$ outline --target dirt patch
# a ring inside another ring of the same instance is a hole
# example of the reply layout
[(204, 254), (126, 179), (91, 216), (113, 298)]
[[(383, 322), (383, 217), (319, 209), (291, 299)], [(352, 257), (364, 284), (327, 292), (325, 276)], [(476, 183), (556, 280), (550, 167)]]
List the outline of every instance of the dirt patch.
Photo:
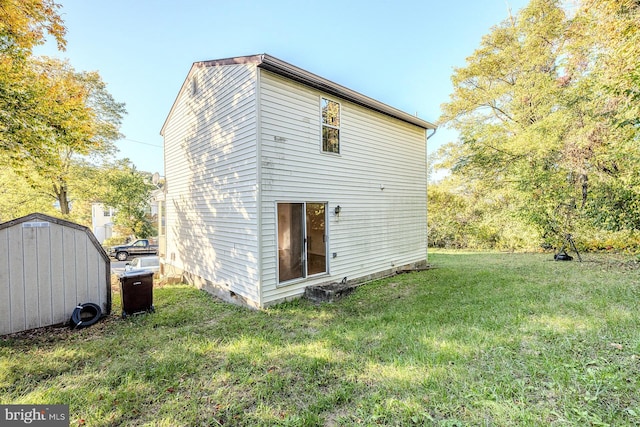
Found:
[(74, 329), (70, 327), (68, 323), (60, 324), (33, 329), (0, 336), (0, 342), (22, 343), (28, 345), (41, 345), (65, 340), (78, 334), (91, 335), (101, 334), (105, 329), (115, 322), (119, 321), (119, 317), (113, 314), (105, 316), (96, 323), (90, 327), (82, 329)]
[(585, 260), (585, 262), (596, 264), (602, 268), (609, 270), (620, 270), (631, 271), (640, 270), (640, 259), (624, 259), (609, 257), (603, 257), (601, 258), (596, 258)]

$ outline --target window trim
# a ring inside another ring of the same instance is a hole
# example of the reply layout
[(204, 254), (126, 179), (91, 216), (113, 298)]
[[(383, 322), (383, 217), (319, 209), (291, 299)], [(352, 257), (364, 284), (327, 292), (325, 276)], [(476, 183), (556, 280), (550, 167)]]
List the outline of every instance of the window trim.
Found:
[[(341, 155), (341, 142), (342, 106), (341, 102), (331, 98), (321, 95), (320, 98), (319, 109), (320, 131), (320, 149), (321, 153), (325, 154), (334, 155)], [(324, 122), (323, 115), (323, 101), (336, 103), (338, 106), (338, 126), (332, 125)], [(330, 151), (325, 151), (324, 146), (323, 136), (325, 127), (332, 129), (338, 130), (338, 152)]]

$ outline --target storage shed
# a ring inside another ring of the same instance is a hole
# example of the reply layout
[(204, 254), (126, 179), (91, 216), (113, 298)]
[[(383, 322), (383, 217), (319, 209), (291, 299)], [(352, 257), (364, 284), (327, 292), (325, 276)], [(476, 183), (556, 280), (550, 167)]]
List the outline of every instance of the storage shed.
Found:
[(110, 259), (90, 230), (81, 225), (39, 213), (35, 213), (0, 224), (0, 320), (0, 335), (68, 322), (76, 306), (83, 303), (94, 303), (100, 306), (103, 314), (109, 314), (111, 306)]
[(165, 273), (175, 274), (230, 301), (260, 308), (303, 295), (307, 287), (334, 282), (356, 283), (426, 264), (427, 253), (426, 146), (428, 137), (436, 130), (433, 124), (271, 56), (264, 54), (193, 63), (163, 126), (165, 166), (166, 248), (163, 252)]

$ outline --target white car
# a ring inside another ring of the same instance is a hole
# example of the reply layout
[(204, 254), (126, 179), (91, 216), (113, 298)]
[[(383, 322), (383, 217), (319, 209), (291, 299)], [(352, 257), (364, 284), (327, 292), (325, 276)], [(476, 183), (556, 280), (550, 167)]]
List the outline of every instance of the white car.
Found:
[(141, 257), (135, 258), (132, 262), (125, 264), (125, 272), (133, 272), (146, 270), (147, 271), (151, 271), (155, 274), (158, 274), (160, 270), (160, 261), (158, 256), (147, 256), (145, 257)]

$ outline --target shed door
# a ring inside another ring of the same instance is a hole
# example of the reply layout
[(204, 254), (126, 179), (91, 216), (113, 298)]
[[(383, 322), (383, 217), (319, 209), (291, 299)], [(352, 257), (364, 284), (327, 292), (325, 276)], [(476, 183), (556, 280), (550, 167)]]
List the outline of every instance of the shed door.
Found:
[(306, 203), (278, 203), (277, 207), (278, 221), (278, 249), (279, 283), (327, 272), (326, 257), (327, 250), (326, 227), (326, 203)]

